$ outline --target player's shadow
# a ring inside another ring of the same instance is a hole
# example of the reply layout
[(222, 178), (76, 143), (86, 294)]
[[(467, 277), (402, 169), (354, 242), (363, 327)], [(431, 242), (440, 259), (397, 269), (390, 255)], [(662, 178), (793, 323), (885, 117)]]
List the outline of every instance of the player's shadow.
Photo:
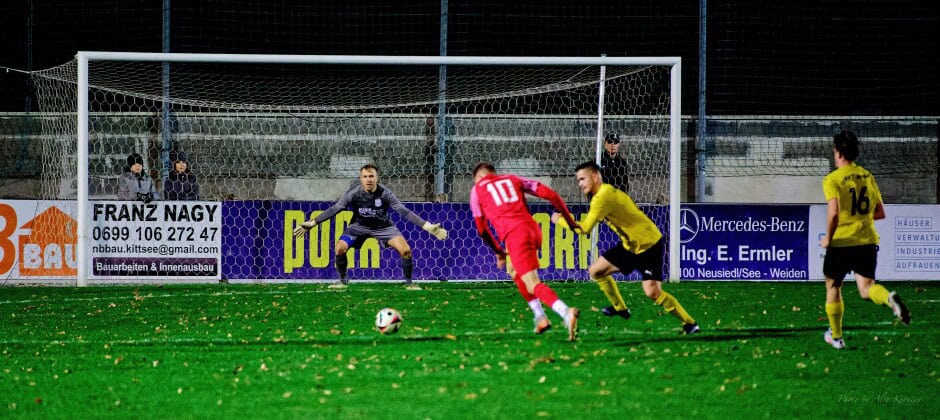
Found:
[[(820, 332), (824, 331), (828, 324), (819, 324), (821, 325), (794, 327), (766, 327), (744, 328), (717, 328), (706, 331), (720, 332), (721, 333), (728, 332), (732, 333), (737, 332), (748, 332), (757, 335), (765, 334), (772, 335), (793, 335), (802, 332)], [(873, 325), (857, 325), (843, 328), (847, 331), (880, 330), (884, 328), (883, 326)]]
[(679, 334), (678, 333), (674, 336), (661, 336), (646, 338), (635, 338), (621, 339), (615, 338), (611, 339), (611, 346), (618, 347), (624, 347), (655, 343), (662, 343), (681, 342), (690, 343), (699, 341), (702, 342), (716, 342), (735, 341), (745, 339), (751, 339), (765, 337), (779, 337), (792, 335), (791, 333), (779, 332), (768, 334), (761, 334), (759, 335), (739, 332), (737, 333), (701, 334), (691, 336)]
[[(615, 336), (610, 337), (605, 341), (610, 341), (612, 346), (620, 347), (647, 344), (653, 342), (693, 342), (697, 341), (710, 342), (720, 342), (750, 339), (786, 337), (804, 335), (808, 333), (819, 333), (825, 329), (818, 326), (805, 326), (803, 327), (774, 327), (706, 329), (696, 335), (684, 335), (677, 333), (673, 336), (665, 336), (661, 335), (650, 337), (632, 337), (622, 338)], [(854, 331), (869, 330), (879, 330), (883, 328), (878, 326), (855, 326), (850, 329)]]

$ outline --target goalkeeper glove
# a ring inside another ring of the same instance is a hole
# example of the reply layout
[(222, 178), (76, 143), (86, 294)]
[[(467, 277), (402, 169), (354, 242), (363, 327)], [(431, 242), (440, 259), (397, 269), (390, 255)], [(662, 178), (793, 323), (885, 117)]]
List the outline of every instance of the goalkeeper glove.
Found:
[(447, 230), (441, 227), (440, 224), (433, 224), (429, 222), (425, 222), (425, 224), (421, 228), (426, 231), (440, 240), (445, 240), (448, 236)]
[(293, 235), (295, 238), (304, 234), (318, 224), (312, 219), (307, 221), (303, 222), (293, 231)]

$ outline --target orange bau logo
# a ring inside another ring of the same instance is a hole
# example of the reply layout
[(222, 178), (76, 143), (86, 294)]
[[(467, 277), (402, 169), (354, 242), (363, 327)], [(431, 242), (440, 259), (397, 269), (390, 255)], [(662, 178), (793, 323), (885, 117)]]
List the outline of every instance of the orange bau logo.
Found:
[[(19, 260), (19, 275), (23, 277), (32, 277), (73, 276), (77, 274), (77, 264), (75, 250), (77, 239), (77, 221), (54, 206), (50, 207), (23, 225), (21, 229), (30, 230), (27, 234), (18, 236)], [(16, 254), (10, 239), (14, 232), (17, 221), (16, 211), (10, 206), (0, 205), (0, 216), (6, 220), (6, 225), (0, 232), (0, 245), (3, 255), (0, 259), (0, 272), (6, 272), (11, 268)]]

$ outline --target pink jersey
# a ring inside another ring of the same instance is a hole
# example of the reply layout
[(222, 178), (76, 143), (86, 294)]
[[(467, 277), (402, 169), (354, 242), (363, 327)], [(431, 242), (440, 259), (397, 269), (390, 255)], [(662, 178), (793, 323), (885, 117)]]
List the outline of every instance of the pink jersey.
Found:
[(541, 184), (537, 181), (510, 174), (502, 175), (488, 175), (480, 180), (471, 191), (470, 198), (470, 205), (472, 213), (475, 218), (483, 216), (494, 226), (499, 239), (504, 240), (509, 233), (516, 227), (522, 224), (535, 224), (526, 202), (525, 193), (536, 195)]

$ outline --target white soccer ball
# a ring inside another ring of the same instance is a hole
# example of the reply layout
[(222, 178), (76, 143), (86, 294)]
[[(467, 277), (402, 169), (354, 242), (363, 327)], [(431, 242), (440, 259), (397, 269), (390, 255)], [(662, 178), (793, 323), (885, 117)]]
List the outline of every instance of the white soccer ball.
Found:
[(401, 325), (402, 317), (398, 311), (392, 308), (383, 308), (376, 315), (375, 325), (379, 332), (383, 334), (392, 334), (398, 331)]

